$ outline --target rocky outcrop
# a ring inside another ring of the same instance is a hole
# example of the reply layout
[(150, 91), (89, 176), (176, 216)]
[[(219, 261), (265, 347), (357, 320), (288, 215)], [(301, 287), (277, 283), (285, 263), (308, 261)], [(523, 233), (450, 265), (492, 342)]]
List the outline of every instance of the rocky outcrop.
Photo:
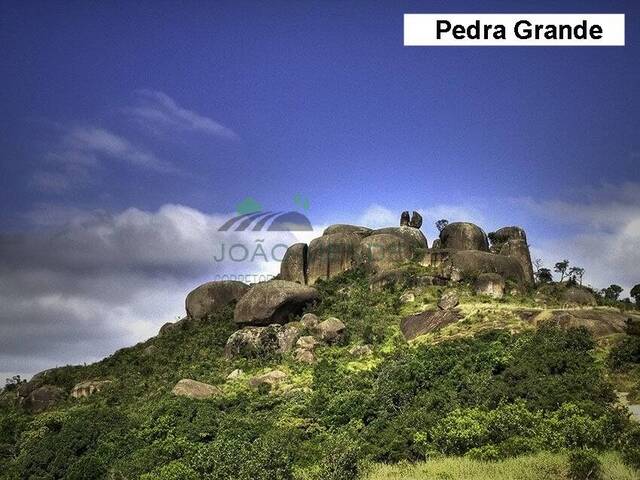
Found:
[(480, 275), (479, 275), (474, 284), (474, 289), (476, 294), (489, 296), (496, 299), (499, 299), (503, 297), (505, 288), (505, 281), (501, 275), (494, 273), (485, 273)]
[(340, 320), (334, 317), (332, 317), (319, 323), (315, 329), (315, 331), (319, 339), (327, 343), (335, 343), (342, 339), (346, 330), (345, 324)]
[(270, 390), (278, 386), (284, 382), (289, 376), (284, 372), (279, 370), (273, 370), (262, 375), (254, 377), (249, 380), (249, 386), (256, 390), (261, 390), (263, 389)]
[(414, 211), (413, 210), (409, 226), (410, 226), (414, 228), (419, 229), (421, 228), (423, 222), (423, 218), (422, 217), (418, 212)]
[(239, 325), (263, 326), (275, 323), (282, 324), (287, 323), (292, 315), (298, 314), (308, 305), (316, 301), (318, 297), (318, 293), (316, 289), (293, 282), (281, 280), (272, 280), (253, 285), (237, 303), (234, 313), (234, 322)]
[(482, 273), (496, 273), (502, 276), (505, 280), (509, 280), (519, 285), (525, 285), (525, 276), (519, 261), (511, 257), (473, 250), (467, 250), (465, 251), (454, 251), (450, 253), (448, 257), (439, 267), (443, 276), (454, 281), (469, 280), (475, 281)]
[(287, 281), (291, 281), (305, 285), (307, 282), (307, 256), (308, 246), (304, 243), (297, 243), (288, 247), (282, 260), (280, 267), (280, 279)]
[(601, 337), (625, 332), (625, 328), (626, 322), (630, 316), (629, 312), (623, 313), (618, 311), (606, 310), (582, 309), (575, 310), (545, 310), (535, 316), (533, 320), (534, 325), (538, 326), (547, 322), (552, 322), (563, 328), (584, 327), (588, 329), (596, 337)]
[(85, 398), (90, 396), (101, 391), (105, 387), (112, 382), (109, 380), (91, 380), (76, 384), (73, 388), (70, 394), (72, 398)]
[(476, 250), (486, 252), (490, 251), (487, 236), (481, 228), (474, 224), (466, 222), (455, 222), (447, 225), (440, 233), (440, 247), (444, 249), (461, 250)]
[(394, 269), (403, 264), (412, 261), (416, 255), (417, 249), (414, 243), (396, 235), (380, 233), (372, 235), (362, 240), (358, 254), (358, 263), (367, 269), (372, 272), (381, 272)]
[(188, 317), (197, 320), (205, 319), (210, 315), (219, 311), (224, 307), (232, 302), (237, 301), (249, 290), (250, 286), (238, 281), (213, 281), (201, 285), (189, 293), (186, 299), (186, 310)]
[(403, 211), (401, 214), (400, 222), (400, 226), (409, 226), (410, 220), (410, 215), (408, 211)]
[(263, 327), (246, 327), (233, 333), (229, 338), (225, 346), (225, 356), (228, 358), (240, 357), (249, 358), (254, 358), (262, 356), (270, 356), (287, 353), (292, 350), (301, 335), (303, 327), (300, 323), (293, 322), (286, 325), (275, 324)]
[(400, 227), (391, 227), (381, 228), (373, 231), (371, 235), (384, 234), (394, 235), (404, 240), (415, 249), (424, 249), (428, 248), (428, 243), (426, 238), (420, 229), (409, 226), (402, 226)]
[(451, 310), (458, 306), (459, 300), (457, 293), (453, 290), (448, 290), (442, 294), (440, 298), (437, 303), (438, 308), (442, 310)]
[(311, 241), (308, 248), (307, 267), (307, 284), (312, 285), (319, 279), (327, 279), (352, 268), (355, 263), (355, 259), (359, 244), (361, 239), (360, 235), (353, 233), (335, 233), (324, 235)]
[(561, 292), (561, 301), (568, 306), (596, 306), (597, 302), (596, 298), (592, 291), (584, 287), (582, 287), (575, 285), (577, 286), (569, 286)]
[(354, 234), (362, 238), (363, 238), (371, 234), (372, 229), (366, 227), (346, 224), (335, 224), (328, 227), (324, 230), (323, 235), (324, 236), (340, 233), (341, 234)]
[(295, 360), (302, 363), (313, 363), (315, 360), (315, 350), (319, 343), (313, 336), (304, 336), (300, 337), (296, 343), (295, 355), (294, 356)]
[(519, 262), (522, 267), (524, 275), (524, 280), (526, 285), (531, 286), (534, 284), (534, 276), (532, 263), (529, 248), (525, 240), (519, 239), (510, 239), (502, 245), (499, 254), (515, 258)]
[(488, 234), (488, 238), (490, 239), (492, 248), (497, 246), (496, 252), (494, 253), (499, 253), (500, 247), (505, 243), (510, 240), (523, 240), (526, 244), (527, 240), (525, 231), (521, 228), (516, 226), (507, 226), (509, 227), (504, 227), (497, 230)]
[(182, 379), (172, 388), (172, 394), (189, 398), (201, 400), (211, 398), (219, 395), (223, 392), (218, 387), (205, 383), (189, 379)]
[(177, 330), (185, 327), (189, 320), (189, 317), (185, 317), (175, 322), (168, 322), (162, 325), (159, 331), (158, 335), (161, 336), (167, 335), (169, 332)]
[(21, 403), (25, 409), (32, 413), (38, 413), (54, 406), (64, 399), (64, 390), (58, 386), (50, 385), (42, 385), (32, 390), (27, 396), (22, 399)]
[(404, 337), (407, 341), (412, 340), (422, 335), (433, 332), (458, 321), (460, 317), (456, 310), (434, 310), (420, 313), (402, 318), (400, 325), (400, 329)]

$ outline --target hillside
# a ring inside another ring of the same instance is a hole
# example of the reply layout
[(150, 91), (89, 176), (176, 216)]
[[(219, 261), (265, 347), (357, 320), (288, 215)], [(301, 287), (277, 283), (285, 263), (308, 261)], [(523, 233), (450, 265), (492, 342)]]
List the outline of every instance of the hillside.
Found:
[(285, 257), (279, 279), (250, 287), (231, 283), (204, 284), (187, 297), (187, 318), (164, 326), (157, 336), (88, 366), (69, 366), (45, 371), (27, 383), (9, 384), (0, 397), (0, 479), (253, 479), (452, 478), (595, 478), (599, 467), (605, 478), (640, 478), (640, 429), (621, 402), (640, 404), (640, 315), (626, 303), (611, 301), (573, 282), (534, 284), (531, 272), (520, 266), (527, 238), (515, 240), (494, 235), (491, 243), (470, 227), (444, 233), (430, 249), (415, 243), (422, 219), (406, 219), (406, 225), (380, 233), (337, 226), (309, 245), (292, 246)]

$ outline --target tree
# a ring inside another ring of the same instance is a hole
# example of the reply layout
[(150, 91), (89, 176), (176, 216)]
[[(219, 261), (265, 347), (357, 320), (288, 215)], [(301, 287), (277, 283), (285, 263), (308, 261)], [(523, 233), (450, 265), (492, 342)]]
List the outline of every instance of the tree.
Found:
[(566, 274), (566, 272), (569, 266), (569, 260), (565, 259), (563, 261), (559, 262), (556, 263), (554, 267), (554, 271), (561, 274), (560, 282), (562, 282), (563, 281)]
[(538, 282), (542, 284), (545, 283), (551, 283), (553, 280), (552, 274), (549, 268), (539, 268), (536, 273), (535, 275), (537, 279)]
[(436, 220), (435, 225), (440, 233), (449, 223), (449, 221), (445, 219), (441, 219), (437, 221)]
[(623, 288), (618, 285), (614, 284), (610, 285), (610, 286), (603, 290), (603, 294), (606, 300), (618, 300), (620, 294), (623, 290)]
[(640, 284), (636, 284), (631, 290), (630, 293), (631, 297), (633, 297), (635, 301), (636, 305), (636, 307), (640, 307)]
[(582, 282), (585, 271), (585, 269), (580, 267), (574, 266), (569, 269), (568, 274), (574, 282), (577, 281), (582, 286)]
[(533, 266), (535, 267), (536, 271), (540, 270), (544, 265), (543, 260), (539, 258), (538, 258), (533, 261)]

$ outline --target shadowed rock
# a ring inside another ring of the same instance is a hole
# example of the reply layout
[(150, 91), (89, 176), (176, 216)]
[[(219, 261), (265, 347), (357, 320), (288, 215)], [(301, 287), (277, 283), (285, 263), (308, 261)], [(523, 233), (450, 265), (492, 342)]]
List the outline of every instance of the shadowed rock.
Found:
[(334, 317), (328, 319), (321, 322), (316, 326), (315, 331), (319, 339), (327, 343), (334, 343), (339, 341), (344, 335), (346, 328), (345, 324), (340, 320)]
[(280, 267), (280, 279), (299, 283), (303, 285), (307, 284), (307, 278), (306, 274), (307, 270), (307, 256), (308, 246), (304, 243), (297, 243), (290, 246), (283, 257)]
[(317, 300), (318, 294), (316, 289), (293, 282), (281, 280), (272, 280), (253, 285), (237, 303), (234, 313), (234, 322), (239, 325), (246, 325), (263, 326), (275, 323), (282, 324), (287, 323), (292, 315), (300, 314), (305, 306)]
[(238, 281), (212, 281), (199, 286), (188, 294), (185, 303), (187, 315), (191, 318), (197, 320), (201, 320), (206, 318), (210, 315), (217, 312), (230, 303), (238, 300), (249, 290), (250, 286)]
[(31, 391), (27, 397), (23, 400), (22, 405), (29, 411), (33, 413), (37, 413), (45, 410), (59, 403), (64, 398), (64, 392), (62, 388), (51, 385), (43, 385)]
[(462, 250), (475, 250), (489, 252), (489, 246), (487, 236), (481, 228), (474, 224), (466, 222), (455, 222), (447, 225), (440, 233), (441, 248), (445, 249)]
[(354, 233), (333, 233), (335, 234), (324, 235), (311, 241), (309, 245), (307, 261), (307, 281), (309, 285), (313, 285), (318, 279), (328, 279), (345, 271), (350, 269), (354, 266), (356, 254), (361, 237)]
[(422, 225), (423, 221), (422, 217), (418, 212), (414, 211), (413, 210), (409, 226), (410, 226), (414, 228), (420, 229)]
[(530, 286), (534, 284), (534, 279), (533, 268), (529, 248), (525, 240), (519, 239), (510, 239), (502, 245), (499, 254), (515, 258), (521, 264), (523, 271), (525, 284)]
[(410, 220), (410, 216), (408, 211), (403, 211), (401, 215), (400, 222), (400, 226), (409, 226)]
[(406, 317), (401, 320), (400, 329), (404, 337), (407, 341), (412, 340), (420, 336), (440, 329), (459, 320), (460, 316), (455, 310), (435, 310), (433, 311), (428, 311)]
[(525, 276), (520, 262), (515, 258), (506, 256), (493, 254), (475, 250), (468, 250), (464, 251), (452, 251), (444, 262), (439, 267), (443, 276), (454, 281), (469, 280), (474, 280), (484, 273), (496, 273), (502, 276), (505, 280), (509, 280), (514, 282), (521, 286), (525, 284)]

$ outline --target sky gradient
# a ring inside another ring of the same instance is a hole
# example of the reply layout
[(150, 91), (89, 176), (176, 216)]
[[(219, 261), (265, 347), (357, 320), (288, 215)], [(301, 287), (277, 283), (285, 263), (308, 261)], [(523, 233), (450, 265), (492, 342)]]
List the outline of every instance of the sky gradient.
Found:
[[(357, 222), (373, 226), (397, 224), (401, 210), (421, 210), (429, 242), (434, 238), (436, 218), (477, 221), (486, 231), (514, 223), (525, 227), (534, 253), (549, 266), (564, 257), (586, 268), (586, 281), (600, 288), (615, 282), (627, 288), (640, 281), (640, 73), (640, 4), (633, 2), (512, 2), (507, 9), (505, 2), (164, 2), (19, 2), (0, 0), (0, 103), (4, 115), (0, 116), (0, 276), (0, 374), (31, 374), (49, 366), (93, 360), (154, 334), (160, 325), (182, 314), (185, 292), (220, 273), (276, 272), (278, 263), (216, 266), (211, 257), (222, 240), (217, 228), (247, 196), (270, 210), (300, 210), (294, 196), (309, 200), (307, 215), (317, 230), (330, 223)], [(626, 14), (626, 47), (405, 48), (402, 44), (402, 14), (432, 12), (581, 12)], [(296, 240), (287, 235), (266, 239), (266, 243)]]

